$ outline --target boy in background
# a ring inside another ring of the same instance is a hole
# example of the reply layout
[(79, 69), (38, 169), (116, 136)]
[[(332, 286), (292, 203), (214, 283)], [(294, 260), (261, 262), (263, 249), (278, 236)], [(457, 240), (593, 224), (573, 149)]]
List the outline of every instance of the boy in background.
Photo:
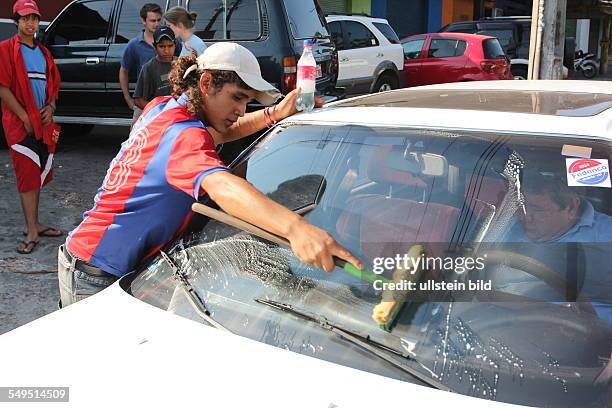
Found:
[(174, 60), (175, 46), (175, 35), (169, 27), (163, 26), (157, 29), (154, 34), (154, 45), (157, 55), (144, 65), (139, 75), (134, 96), (135, 103), (140, 109), (144, 109), (149, 102), (156, 97), (170, 95), (171, 91), (168, 79), (169, 74), (172, 68), (172, 61)]
[(38, 215), (40, 189), (52, 180), (52, 163), (60, 128), (53, 121), (53, 115), (56, 107), (55, 102), (59, 92), (60, 82), (59, 72), (50, 53), (35, 37), (40, 21), (40, 14), (38, 6), (34, 0), (17, 0), (13, 7), (14, 19), (19, 33), (11, 38), (0, 43), (0, 99), (2, 103), (2, 122), (14, 168), (25, 221), (24, 238), (16, 249), (19, 254), (30, 254), (38, 244), (40, 236), (57, 237), (63, 234), (60, 230), (43, 225), (39, 222)]

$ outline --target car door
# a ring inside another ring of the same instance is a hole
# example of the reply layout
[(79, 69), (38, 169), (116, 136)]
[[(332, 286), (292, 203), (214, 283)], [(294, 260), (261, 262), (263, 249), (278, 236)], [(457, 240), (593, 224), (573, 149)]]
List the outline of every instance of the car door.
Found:
[(369, 93), (373, 78), (374, 71), (377, 65), (376, 55), (379, 42), (373, 33), (362, 22), (344, 20), (342, 23), (344, 35), (346, 43), (346, 49), (339, 52), (340, 67), (339, 72), (339, 77), (343, 79), (350, 79), (353, 83), (352, 93)]
[(402, 42), (404, 53), (404, 64), (405, 86), (408, 87), (423, 85), (424, 81), (422, 70), (422, 65), (424, 54), (423, 52), (427, 38), (426, 36), (419, 36), (417, 37), (410, 37)]
[(464, 40), (437, 36), (432, 36), (429, 43), (426, 58), (424, 58), (421, 66), (423, 81), (422, 85), (453, 82), (460, 80), (466, 61), (464, 54), (467, 45)]
[(45, 34), (45, 44), (53, 56), (61, 75), (61, 85), (56, 116), (86, 116), (91, 104), (95, 103), (97, 111), (102, 114), (113, 109), (105, 98), (105, 76), (110, 26), (109, 21), (115, 2), (114, 0), (93, 0), (73, 3), (63, 11), (47, 30)]
[[(350, 88), (352, 85), (352, 81), (348, 78), (348, 74), (346, 66), (346, 61), (343, 60), (343, 56), (347, 46), (344, 35), (341, 21), (332, 21), (327, 23), (330, 31), (331, 38), (335, 45), (338, 52), (339, 64), (339, 69), (337, 82), (337, 86), (340, 87)], [(346, 92), (351, 92), (348, 88)]]

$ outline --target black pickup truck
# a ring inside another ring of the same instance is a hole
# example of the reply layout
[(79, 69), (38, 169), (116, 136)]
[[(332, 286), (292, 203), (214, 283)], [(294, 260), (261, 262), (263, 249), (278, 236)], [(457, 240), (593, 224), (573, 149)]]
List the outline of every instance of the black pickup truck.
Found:
[[(124, 102), (118, 79), (121, 58), (128, 41), (139, 34), (142, 28), (139, 12), (142, 6), (151, 0), (76, 0), (68, 5), (51, 23), (44, 33), (43, 42), (52, 53), (61, 73), (62, 80), (55, 120), (61, 124), (93, 125), (97, 124), (120, 125), (130, 125), (132, 113)], [(194, 32), (208, 43), (225, 40), (238, 42), (252, 51), (258, 59), (262, 70), (263, 77), (285, 93), (295, 88), (297, 59), (303, 50), (303, 39), (316, 37), (315, 58), (320, 68), (317, 80), (317, 91), (330, 101), (338, 93), (335, 87), (338, 68), (335, 46), (331, 40), (322, 12), (316, 0), (226, 0), (227, 10), (223, 8), (224, 0), (165, 0), (161, 6), (166, 8), (179, 5), (199, 13)], [(137, 76), (137, 72), (130, 72), (130, 88), (134, 89)]]

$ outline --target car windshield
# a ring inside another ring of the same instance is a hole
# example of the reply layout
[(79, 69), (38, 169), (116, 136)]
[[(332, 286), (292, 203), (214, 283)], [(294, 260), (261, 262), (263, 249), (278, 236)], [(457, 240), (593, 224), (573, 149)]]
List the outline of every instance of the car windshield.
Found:
[[(609, 166), (611, 147), (608, 141), (536, 135), (516, 135), (386, 128), (287, 124), (272, 131), (234, 166), (233, 173), (245, 178), (272, 199), (296, 211), (305, 211), (304, 218), (323, 228), (358, 257), (380, 280), (350, 274), (338, 267), (330, 274), (299, 262), (289, 250), (202, 215), (193, 219), (190, 228), (167, 251), (188, 277), (216, 321), (237, 334), (295, 352), (401, 380), (419, 383), (412, 376), (314, 324), (256, 302), (261, 299), (290, 304), (410, 356), (404, 363), (461, 394), (500, 401), (537, 406), (598, 406), (609, 397), (610, 384), (600, 380), (610, 360), (612, 337), (612, 228)], [(202, 322), (177, 286), (167, 262), (156, 256), (132, 282), (132, 295), (160, 308)], [(396, 305), (394, 317), (384, 328), (372, 318), (388, 305)]]
[(305, 39), (319, 37), (329, 37), (323, 15), (317, 1), (307, 0), (309, 1), (299, 0), (284, 0), (285, 9), (287, 14), (292, 35), (294, 39)]

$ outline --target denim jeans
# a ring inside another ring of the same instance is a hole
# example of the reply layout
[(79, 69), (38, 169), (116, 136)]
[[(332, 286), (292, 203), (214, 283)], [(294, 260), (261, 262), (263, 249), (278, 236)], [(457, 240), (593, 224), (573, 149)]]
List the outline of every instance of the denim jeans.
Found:
[(114, 283), (118, 278), (112, 275), (104, 276), (95, 276), (74, 268), (77, 258), (73, 257), (71, 262), (64, 253), (64, 245), (59, 247), (58, 256), (58, 275), (61, 307), (65, 307), (97, 293)]

